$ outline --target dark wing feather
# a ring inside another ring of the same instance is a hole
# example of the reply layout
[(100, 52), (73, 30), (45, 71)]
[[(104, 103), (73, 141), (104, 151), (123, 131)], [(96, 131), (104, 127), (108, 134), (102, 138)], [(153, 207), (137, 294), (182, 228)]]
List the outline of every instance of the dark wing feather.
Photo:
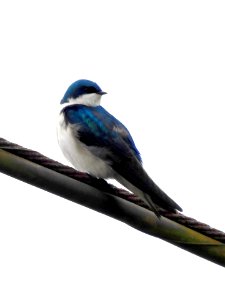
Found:
[(107, 158), (111, 163), (112, 168), (120, 175), (139, 189), (150, 196), (154, 203), (161, 207), (171, 210), (177, 209), (181, 211), (183, 210), (155, 184), (142, 167), (140, 154), (137, 149), (129, 132), (125, 126), (100, 106), (96, 107), (88, 107), (81, 105), (76, 105), (65, 110), (68, 121), (72, 124), (79, 124), (80, 126), (78, 130), (80, 141), (89, 146), (94, 146), (109, 149)]
[(117, 154), (122, 156), (127, 155), (133, 155), (141, 162), (140, 154), (136, 147), (132, 138), (129, 132), (126, 127), (113, 116), (107, 112), (104, 108), (100, 106), (94, 107), (89, 107), (82, 105), (74, 105), (65, 108), (64, 112), (66, 115), (66, 119), (70, 124), (79, 125), (78, 133), (79, 133), (79, 140), (88, 146), (106, 147), (109, 148), (117, 153)]

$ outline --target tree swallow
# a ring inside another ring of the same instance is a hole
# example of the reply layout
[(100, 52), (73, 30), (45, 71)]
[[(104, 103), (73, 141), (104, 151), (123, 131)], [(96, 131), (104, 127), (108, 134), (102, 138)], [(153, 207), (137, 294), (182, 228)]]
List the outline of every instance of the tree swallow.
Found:
[(160, 216), (158, 208), (161, 207), (167, 210), (172, 211), (178, 210), (182, 211), (181, 207), (177, 204), (154, 183), (143, 168), (140, 154), (127, 128), (118, 120), (101, 106), (100, 102), (102, 95), (106, 94), (96, 83), (91, 81), (82, 79), (77, 81), (70, 85), (60, 103), (61, 107), (57, 131), (58, 141), (63, 153), (73, 166), (80, 171), (86, 172), (96, 177), (105, 178), (113, 178), (142, 199), (157, 216)]

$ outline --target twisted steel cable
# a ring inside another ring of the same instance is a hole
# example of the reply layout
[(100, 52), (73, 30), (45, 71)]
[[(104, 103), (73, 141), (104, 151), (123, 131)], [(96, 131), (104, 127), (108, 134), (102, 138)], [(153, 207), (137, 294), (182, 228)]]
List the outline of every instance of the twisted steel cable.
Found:
[[(86, 173), (80, 172), (68, 166), (66, 166), (43, 155), (38, 152), (28, 149), (16, 144), (10, 142), (0, 137), (0, 149), (4, 150), (23, 158), (30, 161), (67, 176), (94, 187), (104, 192), (117, 196), (133, 203), (142, 207), (148, 208), (143, 201), (134, 195), (122, 189), (119, 189), (112, 185), (107, 183), (104, 179), (99, 179), (92, 176)], [(196, 231), (214, 239), (220, 242), (225, 243), (225, 233), (221, 231), (211, 227), (208, 225), (186, 216), (178, 212), (169, 212), (163, 209), (160, 209), (160, 213), (167, 218), (178, 223)]]

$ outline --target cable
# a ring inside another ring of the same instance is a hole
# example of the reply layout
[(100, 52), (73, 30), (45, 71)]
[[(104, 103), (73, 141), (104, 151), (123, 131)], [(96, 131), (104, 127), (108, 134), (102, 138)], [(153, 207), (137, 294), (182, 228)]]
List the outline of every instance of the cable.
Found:
[[(134, 195), (122, 189), (119, 189), (112, 185), (107, 183), (105, 180), (96, 178), (86, 173), (80, 172), (68, 166), (66, 166), (43, 155), (35, 151), (28, 149), (16, 144), (10, 142), (0, 137), (0, 149), (4, 150), (35, 163), (62, 174), (94, 187), (102, 191), (124, 199), (142, 207), (148, 208), (143, 201)], [(223, 243), (225, 243), (225, 233), (221, 231), (211, 227), (208, 225), (186, 216), (178, 212), (175, 213), (166, 211), (161, 208), (160, 213), (167, 218), (185, 226), (205, 235)]]

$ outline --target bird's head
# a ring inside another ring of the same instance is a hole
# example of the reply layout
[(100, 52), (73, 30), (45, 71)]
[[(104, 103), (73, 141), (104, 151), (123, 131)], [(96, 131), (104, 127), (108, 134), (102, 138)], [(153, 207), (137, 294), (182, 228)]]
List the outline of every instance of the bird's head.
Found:
[(76, 81), (70, 85), (60, 103), (61, 104), (65, 106), (69, 105), (70, 104), (82, 104), (88, 106), (96, 106), (100, 105), (100, 100), (102, 95), (106, 94), (106, 92), (103, 92), (99, 86), (96, 83), (89, 80), (82, 79)]

